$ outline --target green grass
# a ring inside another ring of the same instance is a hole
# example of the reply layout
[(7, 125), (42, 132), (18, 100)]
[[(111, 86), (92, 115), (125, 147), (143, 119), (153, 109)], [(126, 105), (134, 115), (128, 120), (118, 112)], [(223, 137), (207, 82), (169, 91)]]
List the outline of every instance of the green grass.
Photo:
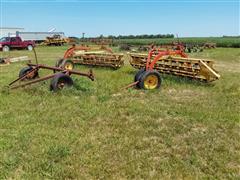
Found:
[(240, 46), (240, 37), (193, 37), (189, 38), (178, 38), (180, 39), (174, 38), (168, 38), (150, 39), (125, 39), (115, 40), (114, 42), (118, 44), (122, 44), (141, 45), (149, 45), (153, 43), (157, 45), (173, 43), (171, 42), (177, 42), (178, 40), (183, 43), (191, 44), (195, 44), (202, 45), (207, 42), (216, 43), (217, 45), (217, 47), (232, 47), (239, 48)]
[[(54, 93), (49, 91), (49, 81), (23, 88), (9, 91), (6, 87), (8, 83), (16, 78), (20, 69), (25, 66), (24, 63), (16, 63), (0, 68), (0, 179), (116, 179), (147, 179), (184, 178), (193, 179), (197, 178), (224, 179), (236, 179), (240, 177), (239, 171), (240, 165), (239, 119), (240, 103), (240, 83), (239, 79), (240, 71), (240, 56), (239, 49), (219, 48), (212, 50), (207, 50), (201, 53), (190, 54), (194, 57), (214, 59), (216, 63), (215, 67), (221, 75), (221, 79), (210, 84), (205, 84), (185, 79), (164, 75), (161, 90), (146, 91), (131, 89), (123, 91), (122, 87), (132, 82), (136, 70), (128, 64), (119, 70), (113, 70), (106, 68), (93, 68), (97, 80), (93, 82), (83, 77), (73, 76), (75, 84), (73, 88)], [(40, 63), (54, 65), (56, 59), (63, 56), (66, 47), (37, 47), (37, 51)], [(24, 51), (12, 51), (11, 56), (29, 55), (33, 59), (32, 52)], [(76, 66), (79, 71), (87, 71), (88, 67)]]

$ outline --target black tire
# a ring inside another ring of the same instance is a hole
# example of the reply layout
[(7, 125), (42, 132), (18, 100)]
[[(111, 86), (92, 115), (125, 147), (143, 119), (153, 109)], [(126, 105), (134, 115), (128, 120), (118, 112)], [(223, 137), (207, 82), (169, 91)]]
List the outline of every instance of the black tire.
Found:
[(5, 63), (5, 58), (0, 58), (0, 64)]
[[(60, 67), (61, 69), (61, 65), (64, 60), (65, 59), (58, 59), (57, 61), (56, 59), (55, 67)], [(54, 70), (53, 69), (53, 73), (56, 73), (58, 71)]]
[[(136, 74), (134, 78), (134, 82), (140, 81), (141, 76), (142, 76), (145, 71), (145, 69), (143, 68), (139, 70)], [(140, 88), (139, 83), (137, 83), (136, 86), (138, 88)]]
[(61, 67), (62, 63), (64, 60), (65, 59), (58, 59), (55, 64), (55, 67)]
[(134, 78), (134, 82), (138, 81), (139, 80), (139, 76), (146, 70), (143, 68), (139, 70), (136, 74)]
[[(143, 72), (140, 78), (139, 83), (138, 83), (140, 88), (143, 89), (147, 90), (156, 89), (160, 88), (162, 80), (159, 72), (155, 70), (151, 70), (153, 71), (147, 71)], [(152, 79), (152, 80), (150, 79), (151, 77)]]
[(73, 86), (73, 81), (70, 76), (67, 75), (63, 73), (58, 73), (60, 74), (57, 74), (53, 77), (51, 82), (50, 85), (50, 90), (55, 92), (64, 88), (65, 87), (69, 87)]
[[(19, 78), (23, 77), (25, 75), (34, 68), (30, 66), (27, 67), (25, 67), (20, 70), (19, 74)], [(31, 73), (25, 78), (22, 80), (29, 80), (34, 79), (38, 77), (39, 77), (38, 71), (35, 71)]]

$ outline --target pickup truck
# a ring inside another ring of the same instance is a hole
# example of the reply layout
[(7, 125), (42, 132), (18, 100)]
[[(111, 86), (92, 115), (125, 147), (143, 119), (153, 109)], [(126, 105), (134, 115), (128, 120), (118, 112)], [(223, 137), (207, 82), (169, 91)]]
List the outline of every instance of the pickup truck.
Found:
[(5, 51), (10, 51), (10, 49), (26, 49), (30, 51), (32, 50), (35, 45), (35, 42), (33, 41), (22, 41), (21, 37), (4, 37), (0, 39), (0, 50)]

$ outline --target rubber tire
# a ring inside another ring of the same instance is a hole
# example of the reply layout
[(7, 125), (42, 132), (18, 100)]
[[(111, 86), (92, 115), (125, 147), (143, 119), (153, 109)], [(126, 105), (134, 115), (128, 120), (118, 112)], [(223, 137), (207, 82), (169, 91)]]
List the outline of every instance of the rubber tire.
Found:
[(59, 73), (57, 74), (53, 77), (51, 82), (50, 85), (50, 90), (55, 92), (61, 90), (61, 88), (59, 88), (58, 84), (59, 82), (63, 82), (64, 83), (64, 87), (69, 87), (73, 86), (73, 81), (71, 77), (63, 73)]
[(146, 70), (143, 68), (139, 70), (136, 74), (134, 78), (134, 82), (138, 81), (139, 80), (139, 76)]
[[(27, 67), (22, 68), (19, 73), (19, 78), (20, 78), (25, 75), (25, 74), (33, 69), (31, 66), (27, 66)], [(37, 78), (39, 75), (37, 71), (36, 71), (33, 77), (31, 78), (25, 78), (28, 80)]]
[(2, 51), (6, 52), (10, 51), (10, 47), (6, 45), (4, 47), (3, 45)]
[(27, 48), (28, 51), (32, 51), (33, 50), (33, 46), (32, 45), (28, 45)]
[[(145, 69), (143, 68), (139, 70), (136, 74), (134, 78), (134, 82), (135, 82), (139, 81), (141, 77), (145, 71)], [(138, 88), (140, 88), (139, 83), (137, 83), (136, 86)]]
[(0, 64), (5, 63), (5, 58), (0, 58)]
[(61, 67), (62, 63), (64, 60), (65, 59), (58, 59), (55, 64), (55, 67)]
[(155, 70), (151, 70), (153, 71), (147, 71), (143, 72), (141, 76), (138, 85), (139, 83), (139, 88), (147, 90), (148, 90), (150, 89), (146, 89), (144, 85), (144, 81), (147, 77), (148, 76), (153, 74), (157, 76), (158, 78), (158, 83), (155, 89), (159, 89), (161, 85), (162, 81), (161, 77), (159, 72)]

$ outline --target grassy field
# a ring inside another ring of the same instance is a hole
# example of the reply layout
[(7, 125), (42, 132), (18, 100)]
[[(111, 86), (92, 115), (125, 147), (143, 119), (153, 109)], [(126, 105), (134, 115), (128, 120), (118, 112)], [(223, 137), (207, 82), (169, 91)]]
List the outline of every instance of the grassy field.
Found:
[[(240, 49), (226, 48), (219, 48), (189, 55), (189, 56), (216, 60), (215, 67), (221, 75), (221, 79), (210, 84), (206, 84), (170, 76), (164, 75), (161, 90), (146, 91), (131, 89), (123, 91), (122, 87), (132, 82), (136, 71), (129, 64), (118, 70), (113, 70), (106, 68), (93, 68), (97, 80), (93, 82), (83, 77), (73, 76), (75, 84), (73, 88), (54, 93), (49, 91), (49, 82), (45, 82), (20, 89), (9, 91), (5, 86), (17, 77), (20, 69), (25, 66), (24, 63), (16, 63), (0, 68), (0, 179), (116, 179), (163, 179), (167, 178), (176, 179), (209, 179), (240, 179), (240, 136), (239, 132), (240, 90)], [(37, 51), (40, 63), (54, 65), (56, 59), (63, 56), (66, 47), (37, 47)], [(29, 55), (33, 59), (32, 52), (24, 51), (12, 51), (11, 56)], [(88, 71), (87, 67), (77, 66), (77, 70)]]
[(239, 48), (240, 46), (240, 37), (191, 37), (189, 38), (178, 38), (180, 39), (174, 38), (168, 38), (150, 39), (125, 39), (115, 40), (114, 42), (117, 44), (121, 44), (140, 45), (149, 45), (153, 43), (157, 45), (173, 43), (171, 42), (177, 42), (178, 40), (183, 43), (190, 44), (195, 44), (202, 45), (207, 42), (214, 43), (219, 47), (228, 47)]

